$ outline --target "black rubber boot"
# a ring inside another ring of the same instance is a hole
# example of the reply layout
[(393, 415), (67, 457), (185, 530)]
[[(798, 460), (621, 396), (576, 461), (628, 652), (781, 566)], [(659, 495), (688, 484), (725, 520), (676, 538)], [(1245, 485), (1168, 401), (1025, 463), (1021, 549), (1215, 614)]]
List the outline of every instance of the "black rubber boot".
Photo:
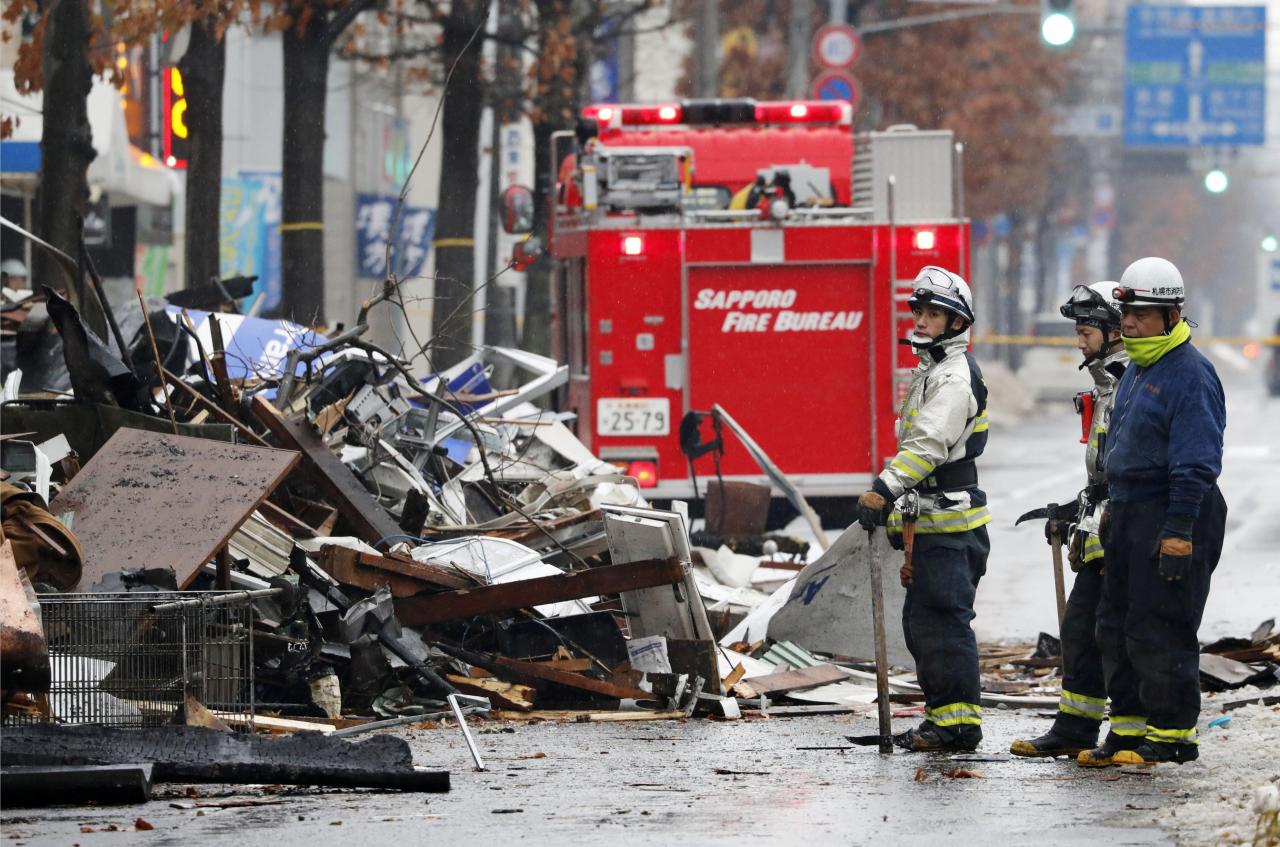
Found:
[(1126, 751), (1132, 751), (1145, 744), (1145, 739), (1140, 736), (1119, 736), (1109, 733), (1101, 746), (1080, 752), (1077, 757), (1077, 764), (1086, 767), (1105, 767), (1120, 764), (1115, 758), (1117, 754)]
[(967, 727), (946, 737), (931, 724), (926, 722), (914, 729), (893, 736), (894, 745), (912, 752), (971, 752), (978, 747), (982, 737), (980, 727)]
[(1092, 748), (1096, 740), (1074, 739), (1058, 733), (1056, 728), (1052, 728), (1040, 737), (1029, 741), (1015, 740), (1009, 749), (1013, 755), (1024, 757), (1049, 757), (1068, 756), (1075, 758), (1081, 753)]
[(1198, 744), (1168, 744), (1150, 741), (1146, 741), (1134, 750), (1118, 751), (1113, 758), (1114, 765), (1151, 765), (1166, 762), (1172, 762), (1178, 764), (1196, 760), (1198, 756)]

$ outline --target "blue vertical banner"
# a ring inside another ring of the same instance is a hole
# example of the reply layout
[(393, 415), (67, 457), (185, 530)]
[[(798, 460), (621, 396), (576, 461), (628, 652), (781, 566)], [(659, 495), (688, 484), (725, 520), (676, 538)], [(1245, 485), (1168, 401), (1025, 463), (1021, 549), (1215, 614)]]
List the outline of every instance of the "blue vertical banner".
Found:
[(1266, 8), (1262, 6), (1202, 6), (1132, 5), (1127, 9), (1125, 43), (1126, 68), (1124, 141), (1130, 147), (1262, 146), (1265, 141), (1266, 61)]
[[(396, 198), (359, 193), (356, 199), (356, 273), (359, 278), (380, 279), (385, 278), (385, 263), (387, 243), (397, 202)], [(436, 210), (406, 206), (401, 209), (396, 236), (392, 242), (393, 267), (398, 278), (410, 278), (421, 275), (429, 254), (434, 233)]]
[(618, 24), (616, 18), (606, 18), (598, 24), (593, 33), (598, 57), (591, 63), (589, 84), (591, 101), (595, 103), (615, 103), (620, 101), (620, 74)]
[(222, 180), (220, 219), (220, 273), (224, 278), (237, 275), (258, 276), (250, 299), (256, 298), (259, 293), (266, 293), (264, 308), (271, 309), (279, 305), (281, 297), (281, 257), (280, 236), (282, 181), (279, 172), (243, 172), (237, 176)]

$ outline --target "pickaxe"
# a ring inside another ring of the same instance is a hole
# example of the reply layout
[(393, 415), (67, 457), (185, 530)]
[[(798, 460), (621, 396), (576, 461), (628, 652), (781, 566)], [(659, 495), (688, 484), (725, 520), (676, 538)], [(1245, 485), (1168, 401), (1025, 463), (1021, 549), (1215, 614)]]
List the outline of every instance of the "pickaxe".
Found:
[(1045, 519), (1049, 530), (1049, 539), (1053, 560), (1057, 609), (1060, 633), (1065, 612), (1065, 588), (1061, 546), (1064, 540), (1052, 522), (1074, 520), (1079, 514), (1078, 502), (1073, 501), (1063, 504), (1051, 503), (1045, 507), (1032, 510), (1020, 516), (1015, 522), (1015, 526), (1029, 520)]

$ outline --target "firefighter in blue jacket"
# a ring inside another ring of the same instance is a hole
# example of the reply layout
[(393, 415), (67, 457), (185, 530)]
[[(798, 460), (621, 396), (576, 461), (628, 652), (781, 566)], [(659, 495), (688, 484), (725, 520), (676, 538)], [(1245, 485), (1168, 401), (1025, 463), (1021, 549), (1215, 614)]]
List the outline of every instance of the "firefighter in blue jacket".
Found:
[(919, 727), (894, 736), (895, 745), (914, 751), (975, 750), (981, 739), (980, 677), (976, 639), (971, 626), (977, 584), (985, 572), (989, 546), (986, 524), (991, 520), (985, 493), (979, 488), (975, 459), (983, 452), (987, 438), (986, 389), (979, 368), (967, 348), (974, 316), (969, 286), (959, 275), (930, 265), (919, 272), (909, 303), (916, 328), (902, 343), (911, 345), (920, 359), (899, 413), (898, 453), (858, 501), (859, 520), (865, 529), (887, 521), (890, 535), (902, 534), (903, 508), (892, 509), (896, 501), (917, 516), (913, 575), (907, 585), (903, 614), (905, 642), (915, 660), (918, 680), (925, 694), (925, 718)]
[(1190, 342), (1190, 327), (1182, 315), (1185, 285), (1177, 268), (1166, 260), (1149, 256), (1132, 263), (1124, 272), (1115, 293), (1121, 307), (1123, 339), (1131, 362), (1117, 389), (1105, 458), (1110, 500), (1101, 527), (1106, 566), (1097, 629), (1113, 716), (1127, 716), (1135, 723), (1146, 722), (1141, 734), (1118, 734), (1114, 725), (1102, 746), (1079, 753), (1078, 763), (1087, 766), (1189, 761), (1198, 757), (1196, 726), (1200, 708), (1198, 630), (1214, 570), (1222, 551), (1227, 507), (1216, 482), (1220, 472), (1226, 414), (1224, 392), (1213, 366)]
[[(1076, 287), (1059, 312), (1076, 323), (1077, 345), (1084, 358), (1081, 368), (1087, 368), (1096, 385), (1092, 391), (1080, 396), (1093, 400), (1090, 408), (1079, 403), (1088, 435), (1085, 456), (1088, 485), (1079, 498), (1076, 522), (1053, 521), (1063, 526), (1045, 526), (1049, 539), (1064, 538), (1068, 545), (1068, 558), (1076, 574), (1061, 626), (1063, 673), (1058, 713), (1050, 731), (1032, 740), (1015, 740), (1009, 749), (1014, 755), (1032, 757), (1076, 756), (1095, 746), (1107, 701), (1102, 659), (1096, 640), (1096, 616), (1104, 579), (1104, 552), (1098, 534), (1098, 523), (1105, 510), (1107, 493), (1106, 470), (1103, 460), (1116, 387), (1129, 362), (1122, 343), (1120, 307), (1114, 300), (1115, 281)], [(1111, 731), (1145, 733), (1145, 720), (1134, 722), (1115, 712), (1111, 718)]]

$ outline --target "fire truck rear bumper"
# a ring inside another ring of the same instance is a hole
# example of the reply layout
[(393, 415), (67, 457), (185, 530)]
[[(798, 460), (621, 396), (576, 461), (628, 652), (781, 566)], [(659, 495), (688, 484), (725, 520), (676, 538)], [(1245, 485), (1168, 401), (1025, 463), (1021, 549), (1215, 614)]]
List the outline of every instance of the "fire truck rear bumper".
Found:
[[(798, 474), (789, 477), (805, 497), (850, 497), (859, 495), (870, 486), (872, 478), (870, 474)], [(656, 487), (643, 489), (641, 493), (648, 500), (690, 499), (695, 495), (690, 479), (661, 479)], [(724, 475), (724, 481), (738, 481), (769, 485), (768, 478), (762, 475)], [(700, 473), (698, 480), (698, 496), (705, 496), (705, 488), (708, 480), (715, 479), (714, 473), (706, 477)], [(776, 487), (772, 487), (772, 496), (780, 498), (784, 496)]]

